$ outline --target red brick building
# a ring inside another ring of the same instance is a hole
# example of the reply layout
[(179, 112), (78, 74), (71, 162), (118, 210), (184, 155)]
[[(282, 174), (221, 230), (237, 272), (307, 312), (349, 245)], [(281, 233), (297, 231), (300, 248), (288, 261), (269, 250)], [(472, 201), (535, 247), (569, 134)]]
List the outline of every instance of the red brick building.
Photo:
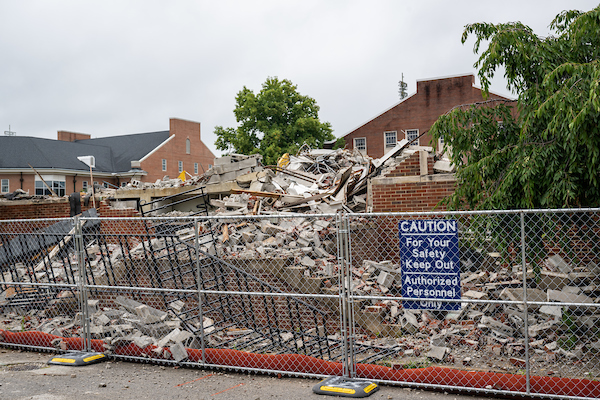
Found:
[[(456, 106), (484, 101), (481, 89), (474, 86), (474, 75), (461, 76), (417, 81), (417, 89), (416, 93), (400, 102), (376, 117), (344, 136), (347, 148), (356, 148), (374, 158), (379, 158), (396, 145), (396, 142), (405, 139), (411, 140), (422, 136), (411, 144), (426, 146), (431, 145), (431, 137), (427, 132), (439, 116), (446, 113)], [(508, 99), (502, 96), (490, 93), (489, 99)]]
[[(0, 194), (7, 194), (19, 188), (33, 194), (49, 194), (47, 183), (60, 197), (76, 191), (86, 190), (91, 184), (89, 168), (76, 157), (81, 156), (95, 156), (95, 166), (93, 172), (94, 182), (104, 185), (122, 186), (132, 179), (142, 181), (153, 182), (167, 175), (171, 178), (176, 178), (183, 170), (192, 175), (202, 174), (213, 163), (214, 155), (201, 140), (200, 123), (172, 118), (169, 123), (169, 130), (163, 131), (106, 137), (94, 139), (88, 134), (59, 131), (57, 140), (30, 137), (8, 136), (0, 137)], [(42, 178), (34, 172), (30, 165), (36, 169)]]

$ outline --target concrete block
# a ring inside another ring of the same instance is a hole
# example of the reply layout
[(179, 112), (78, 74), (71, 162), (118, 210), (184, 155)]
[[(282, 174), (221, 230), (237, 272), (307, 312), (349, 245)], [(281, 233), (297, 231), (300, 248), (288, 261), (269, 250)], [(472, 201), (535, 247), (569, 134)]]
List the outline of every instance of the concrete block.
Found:
[(134, 323), (137, 329), (138, 329), (144, 334), (153, 337), (157, 338), (161, 338), (168, 334), (171, 330), (173, 329), (166, 324), (161, 322), (161, 323), (150, 324)]
[[(309, 257), (307, 256), (306, 256), (301, 259), (300, 263), (304, 266), (311, 268), (315, 266), (315, 261)], [(312, 248), (310, 248), (311, 250), (312, 252)]]
[(138, 336), (140, 337), (136, 337), (132, 338), (133, 343), (140, 348), (143, 349), (150, 345), (154, 342), (153, 338), (148, 336)]
[[(238, 176), (241, 175), (251, 172), (251, 168), (247, 168), (239, 170), (223, 173), (217, 176), (220, 178), (220, 182), (235, 181)], [(216, 176), (218, 175), (214, 175), (212, 176)], [(211, 183), (210, 180), (209, 183)]]
[(436, 346), (432, 346), (430, 351), (428, 352), (426, 356), (431, 359), (434, 360), (438, 361), (442, 361), (445, 359), (446, 355), (450, 353), (450, 349), (446, 347)]
[(562, 319), (562, 306), (551, 306), (545, 305), (540, 307), (539, 311), (540, 313), (548, 315), (553, 316), (559, 320)]
[[(524, 292), (523, 288), (504, 288), (500, 294), (500, 299), (519, 302), (523, 301), (524, 297)], [(527, 288), (527, 302), (543, 302), (547, 301), (547, 296), (545, 291), (539, 289)], [(530, 304), (528, 308), (531, 311), (536, 311), (541, 307), (538, 305), (532, 305)], [(517, 307), (522, 310), (524, 310), (524, 306), (522, 304), (518, 304)]]
[(95, 317), (96, 322), (100, 324), (105, 326), (110, 324), (110, 320), (106, 315), (102, 314), (99, 315)]
[(188, 358), (188, 355), (187, 351), (181, 342), (176, 342), (175, 344), (171, 345), (169, 349), (171, 354), (173, 358), (176, 362), (180, 362)]
[(565, 261), (560, 255), (555, 255), (550, 257), (545, 261), (547, 266), (551, 271), (555, 271), (567, 274), (573, 271), (573, 266)]
[(177, 301), (170, 302), (168, 305), (169, 308), (174, 311), (178, 313), (181, 313), (185, 307), (185, 303), (181, 300), (175, 300)]
[(572, 283), (570, 275), (560, 272), (556, 272), (552, 271), (542, 270), (540, 274), (540, 280), (538, 286), (539, 289), (544, 290), (559, 290), (566, 286), (570, 285)]
[(394, 279), (393, 275), (387, 272), (383, 271), (381, 271), (377, 279), (377, 283), (380, 285), (389, 289), (393, 283)]
[(430, 339), (430, 345), (434, 347), (444, 347), (446, 343), (446, 335), (440, 334), (435, 334), (437, 335), (433, 335)]
[(476, 299), (478, 300), (487, 299), (487, 297), (488, 297), (486, 293), (473, 290), (469, 290), (463, 294), (463, 297), (466, 298)]
[(249, 243), (254, 241), (256, 235), (251, 232), (242, 232), (241, 235), (242, 235), (242, 239), (244, 242)]
[(185, 330), (180, 330), (180, 332), (176, 334), (173, 335), (171, 339), (172, 342), (179, 342), (184, 343), (194, 336), (193, 334)]
[(540, 324), (536, 324), (531, 326), (529, 326), (528, 331), (530, 336), (532, 337), (536, 337), (546, 332), (554, 330), (555, 328), (556, 323), (553, 321), (548, 321), (550, 322), (545, 322)]
[(404, 314), (400, 319), (400, 325), (402, 326), (402, 330), (410, 334), (414, 334), (418, 332), (419, 328), (417, 317), (411, 312), (407, 310), (404, 310)]
[[(588, 296), (582, 295), (578, 295), (555, 290), (548, 290), (547, 295), (547, 301), (552, 302), (568, 303), (572, 303), (593, 304), (594, 300)], [(579, 308), (575, 304), (568, 307), (573, 310)]]
[(177, 328), (176, 328), (169, 333), (160, 340), (157, 345), (160, 347), (164, 347), (168, 345), (170, 342), (174, 342), (173, 338), (177, 337), (181, 332), (181, 330)]
[(214, 166), (221, 165), (230, 164), (232, 161), (232, 157), (230, 156), (222, 156), (224, 157), (219, 157), (215, 158), (213, 164)]
[(270, 222), (266, 220), (262, 220), (260, 226), (262, 233), (269, 235), (274, 235), (280, 232), (285, 232), (285, 229), (273, 224)]
[(498, 331), (506, 336), (513, 336), (514, 332), (513, 328), (505, 324), (490, 317), (484, 315), (481, 319), (481, 324), (488, 328)]
[(144, 304), (140, 305), (135, 308), (136, 313), (140, 318), (143, 323), (150, 324), (163, 321), (166, 319), (167, 315), (166, 313), (156, 309), (150, 307)]
[(98, 305), (100, 301), (101, 300), (94, 299), (93, 300), (89, 300), (87, 301), (88, 305), (88, 309), (90, 314), (94, 314), (94, 313), (98, 312), (99, 308)]

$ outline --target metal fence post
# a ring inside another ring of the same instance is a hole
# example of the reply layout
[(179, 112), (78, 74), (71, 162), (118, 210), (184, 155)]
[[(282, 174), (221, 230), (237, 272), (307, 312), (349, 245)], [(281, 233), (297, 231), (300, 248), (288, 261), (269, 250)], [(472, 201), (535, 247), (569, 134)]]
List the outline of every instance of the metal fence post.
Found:
[(520, 213), (521, 237), (521, 256), (523, 280), (523, 294), (524, 316), (524, 331), (525, 351), (526, 373), (526, 393), (530, 395), (530, 362), (529, 343), (528, 320), (527, 284), (527, 275), (526, 252), (526, 243), (524, 213), (522, 210)]
[(194, 244), (196, 256), (196, 276), (198, 296), (198, 312), (200, 323), (201, 343), (202, 361), (203, 366), (206, 364), (205, 353), (205, 338), (203, 313), (202, 296), (202, 285), (201, 281), (200, 260), (199, 237), (199, 222), (197, 218), (194, 221), (194, 230), (195, 240)]
[(348, 350), (347, 329), (346, 306), (345, 294), (346, 290), (345, 265), (343, 251), (343, 232), (341, 215), (339, 212), (336, 216), (336, 231), (338, 263), (340, 270), (340, 283), (338, 287), (339, 324), (342, 338), (342, 356), (343, 374), (346, 378), (348, 375)]
[(355, 310), (354, 299), (354, 294), (352, 286), (353, 279), (352, 272), (352, 261), (351, 250), (352, 248), (350, 230), (350, 218), (348, 214), (344, 213), (343, 212), (342, 217), (344, 221), (345, 238), (344, 242), (345, 246), (345, 254), (346, 276), (348, 287), (347, 294), (348, 298), (347, 303), (348, 314), (349, 340), (348, 344), (350, 368), (349, 371), (349, 377), (353, 379), (356, 375), (356, 363), (354, 350), (355, 338), (356, 340), (355, 331), (355, 325), (354, 314)]
[(85, 249), (83, 243), (82, 225), (79, 216), (74, 216), (75, 240), (75, 246), (77, 257), (77, 263), (79, 282), (78, 281), (79, 300), (81, 309), (82, 329), (82, 350), (91, 351), (91, 345), (90, 322), (86, 281), (85, 258), (84, 253)]
[(344, 377), (354, 378), (356, 372), (354, 356), (354, 322), (352, 292), (352, 284), (349, 233), (349, 227), (348, 216), (343, 213), (336, 213), (337, 233), (338, 263), (340, 267), (339, 302), (340, 312), (340, 327), (342, 331), (342, 335), (343, 345), (342, 349), (343, 355), (343, 373)]

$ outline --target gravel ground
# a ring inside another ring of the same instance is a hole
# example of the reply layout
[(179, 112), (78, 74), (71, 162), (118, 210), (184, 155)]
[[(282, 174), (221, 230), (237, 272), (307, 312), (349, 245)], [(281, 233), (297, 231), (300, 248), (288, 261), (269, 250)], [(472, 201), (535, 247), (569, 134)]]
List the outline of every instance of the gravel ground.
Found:
[[(100, 399), (138, 400), (143, 399), (224, 399), (241, 400), (292, 399), (325, 399), (333, 397), (314, 394), (311, 389), (321, 380), (315, 379), (291, 378), (280, 378), (264, 375), (252, 375), (214, 370), (206, 370), (169, 367), (146, 364), (110, 361), (81, 367), (61, 366), (48, 366), (47, 362), (53, 355), (46, 353), (24, 352), (10, 349), (0, 348), (0, 399), (20, 400), (31, 399), (41, 400)], [(481, 400), (488, 397), (463, 395), (390, 386), (381, 386), (379, 390), (368, 397), (373, 399), (442, 400)]]

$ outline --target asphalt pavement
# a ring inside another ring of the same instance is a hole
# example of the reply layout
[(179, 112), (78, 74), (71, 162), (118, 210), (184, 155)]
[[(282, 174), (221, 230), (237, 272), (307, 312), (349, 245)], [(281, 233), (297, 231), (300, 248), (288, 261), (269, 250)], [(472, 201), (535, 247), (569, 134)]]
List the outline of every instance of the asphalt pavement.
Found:
[[(343, 398), (316, 394), (311, 390), (321, 379), (294, 378), (240, 373), (217, 370), (207, 370), (117, 361), (110, 361), (79, 367), (46, 365), (53, 355), (49, 353), (42, 353), (14, 350), (0, 347), (0, 399), (20, 400), (31, 399), (39, 400), (104, 399), (132, 400), (151, 399), (205, 399), (218, 400), (317, 399), (322, 400)], [(383, 386), (367, 399), (426, 400), (479, 400), (490, 397), (474, 396), (395, 386)]]

